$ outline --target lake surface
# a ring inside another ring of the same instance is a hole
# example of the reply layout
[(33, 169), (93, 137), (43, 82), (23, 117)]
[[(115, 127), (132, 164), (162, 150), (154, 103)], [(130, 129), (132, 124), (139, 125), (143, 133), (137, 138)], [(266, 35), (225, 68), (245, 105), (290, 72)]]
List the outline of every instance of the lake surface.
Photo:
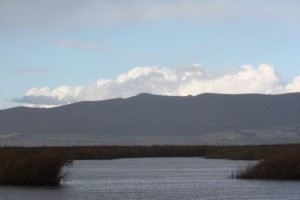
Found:
[(208, 160), (200, 158), (140, 158), (136, 159), (101, 160), (97, 161), (75, 161), (68, 179), (59, 187), (41, 187), (37, 188), (27, 187), (0, 187), (0, 199), (10, 200), (57, 200), (61, 199), (88, 200), (96, 199), (115, 200), (137, 200), (141, 199), (154, 200), (189, 200), (193, 199), (214, 200), (232, 199), (240, 200), (244, 199), (279, 200), (295, 200), (300, 198), (300, 182), (294, 181), (269, 181), (243, 180), (231, 179), (230, 175), (237, 167), (245, 164), (245, 162), (239, 161), (217, 160)]

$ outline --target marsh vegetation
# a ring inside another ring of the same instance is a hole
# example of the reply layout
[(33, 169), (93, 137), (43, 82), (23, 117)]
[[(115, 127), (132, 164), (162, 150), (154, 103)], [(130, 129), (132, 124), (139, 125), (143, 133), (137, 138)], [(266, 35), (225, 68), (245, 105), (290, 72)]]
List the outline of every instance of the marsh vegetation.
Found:
[(232, 177), (242, 179), (263, 179), (268, 180), (272, 179), (279, 180), (300, 180), (300, 155), (295, 152), (285, 152), (278, 155), (273, 156), (269, 158), (264, 159), (253, 165), (250, 164), (244, 167), (239, 168), (236, 172), (233, 173)]
[(197, 146), (181, 145), (174, 145), (134, 146), (87, 146), (65, 147), (4, 147), (0, 148), (0, 184), (5, 185), (59, 185), (61, 180), (66, 176), (62, 167), (70, 166), (73, 160), (100, 160), (107, 159), (130, 158), (168, 157), (203, 157), (209, 159), (251, 160), (262, 160), (253, 166), (248, 166), (245, 168), (239, 169), (234, 173), (233, 177), (239, 178), (256, 179), (300, 179), (300, 144), (289, 144), (287, 145), (259, 145), (237, 146), (217, 146), (201, 145)]
[(41, 186), (48, 185), (50, 186), (59, 185), (62, 179), (63, 179), (67, 176), (67, 172), (61, 169), (64, 167), (70, 166), (72, 162), (63, 152), (55, 151), (37, 151), (23, 151), (12, 149), (2, 149), (0, 152), (0, 184), (5, 185), (22, 185)]

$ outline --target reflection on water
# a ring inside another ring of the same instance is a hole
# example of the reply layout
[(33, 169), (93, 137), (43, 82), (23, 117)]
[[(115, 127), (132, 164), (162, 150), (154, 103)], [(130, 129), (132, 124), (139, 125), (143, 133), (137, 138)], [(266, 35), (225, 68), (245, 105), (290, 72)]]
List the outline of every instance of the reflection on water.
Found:
[(220, 199), (234, 199), (238, 200), (243, 199), (273, 199), (298, 200), (300, 195), (300, 182), (292, 181), (274, 181), (238, 180), (230, 178), (231, 172), (244, 162), (239, 161), (217, 160), (209, 160), (198, 158), (140, 158), (138, 159), (126, 159), (112, 160), (90, 161), (75, 161), (69, 179), (63, 183), (61, 187), (44, 187), (40, 188), (22, 187), (0, 187), (0, 199), (10, 200), (11, 199), (30, 200), (34, 199), (45, 200), (74, 199), (78, 200), (107, 199), (114, 199), (118, 200), (123, 199), (133, 200), (144, 199), (173, 199), (177, 199), (181, 200), (188, 199), (203, 199), (207, 200)]

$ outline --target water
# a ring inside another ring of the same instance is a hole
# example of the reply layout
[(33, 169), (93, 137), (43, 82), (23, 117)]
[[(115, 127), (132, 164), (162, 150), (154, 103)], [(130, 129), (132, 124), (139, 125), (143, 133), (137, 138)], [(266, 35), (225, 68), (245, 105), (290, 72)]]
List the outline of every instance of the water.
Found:
[(138, 159), (125, 159), (93, 161), (75, 161), (69, 179), (63, 183), (61, 187), (41, 187), (37, 188), (27, 187), (0, 187), (0, 199), (12, 200), (30, 200), (34, 199), (43, 200), (57, 200), (61, 199), (88, 200), (96, 199), (115, 200), (137, 200), (141, 199), (158, 200), (172, 200), (176, 199), (181, 200), (190, 199), (217, 200), (226, 199), (230, 200), (255, 199), (265, 200), (269, 199), (275, 200), (279, 199), (292, 200), (298, 200), (300, 196), (300, 182), (292, 181), (269, 181), (243, 180), (231, 179), (230, 175), (237, 167), (245, 162), (238, 161), (218, 160), (209, 160), (198, 158), (140, 158)]

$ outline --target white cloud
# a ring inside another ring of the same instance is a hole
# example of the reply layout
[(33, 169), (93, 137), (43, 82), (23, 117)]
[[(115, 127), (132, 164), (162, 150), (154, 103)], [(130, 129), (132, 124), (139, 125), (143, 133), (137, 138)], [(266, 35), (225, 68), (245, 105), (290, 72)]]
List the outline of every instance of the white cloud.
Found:
[(294, 81), (286, 86), (285, 87), (284, 91), (291, 92), (299, 92), (300, 90), (300, 76), (299, 76), (295, 78)]
[(82, 87), (75, 87), (65, 86), (61, 86), (52, 90), (48, 87), (38, 88), (33, 88), (28, 91), (26, 95), (27, 96), (48, 96), (58, 98), (56, 99), (61, 100), (67, 96), (72, 96), (70, 97), (78, 98), (82, 89)]
[(282, 86), (280, 86), (276, 88), (271, 92), (276, 93), (287, 93), (300, 92), (300, 76), (297, 76), (292, 82), (286, 85)]
[(177, 19), (183, 19), (190, 18), (203, 21), (217, 21), (249, 19), (263, 20), (282, 20), (285, 22), (291, 22), (298, 23), (299, 15), (298, 9), (300, 5), (298, 1), (287, 2), (283, 0), (279, 1), (266, 0), (256, 1), (243, 1), (229, 0), (225, 1), (221, 0), (216, 1), (186, 0), (175, 0), (171, 1), (163, 0), (150, 0), (146, 1), (134, 0), (129, 0), (125, 1), (119, 0), (112, 1), (106, 0), (88, 0), (84, 1), (78, 0), (53, 0), (49, 1), (45, 0), (38, 1), (34, 0), (18, 1), (20, 0), (0, 0), (0, 25), (2, 28), (6, 27), (13, 28), (34, 28), (39, 30), (55, 28), (64, 28), (88, 26), (97, 26), (105, 24), (127, 23), (154, 20)]
[(220, 93), (230, 93), (234, 94), (239, 93), (267, 93), (271, 89), (276, 87), (279, 83), (279, 78), (275, 72), (273, 66), (269, 65), (260, 65), (257, 69), (251, 65), (244, 65), (236, 72), (229, 74), (224, 74), (216, 77), (212, 76), (209, 76), (209, 79), (203, 79), (198, 76), (189, 80), (185, 83), (181, 84), (179, 88), (179, 95), (195, 95), (201, 93), (207, 92)]
[(62, 86), (52, 89), (48, 87), (30, 89), (24, 97), (15, 99), (12, 101), (28, 104), (32, 106), (56, 106), (86, 100), (101, 100), (115, 98), (125, 98), (136, 95), (143, 92), (162, 95), (172, 95), (176, 96), (195, 95), (208, 92), (213, 93), (238, 94), (241, 93), (252, 93), (273, 94), (295, 92), (300, 92), (300, 76), (296, 77), (291, 83), (283, 84), (272, 65), (262, 64), (257, 67), (250, 65), (245, 65), (234, 71), (223, 73), (213, 73), (207, 70), (200, 65), (196, 64), (178, 68), (160, 67), (154, 66), (138, 67), (134, 68), (126, 73), (118, 75), (115, 80), (107, 79), (100, 79), (87, 86), (83, 87), (78, 86), (74, 87), (68, 86)]
[(42, 107), (50, 107), (62, 105), (76, 102), (80, 100), (81, 90), (82, 92), (82, 87), (61, 86), (52, 90), (48, 87), (38, 88), (33, 88), (28, 91), (25, 96), (24, 96), (20, 98), (15, 98), (14, 97), (13, 102), (17, 102), (25, 104), (26, 106), (33, 107), (39, 106)]

